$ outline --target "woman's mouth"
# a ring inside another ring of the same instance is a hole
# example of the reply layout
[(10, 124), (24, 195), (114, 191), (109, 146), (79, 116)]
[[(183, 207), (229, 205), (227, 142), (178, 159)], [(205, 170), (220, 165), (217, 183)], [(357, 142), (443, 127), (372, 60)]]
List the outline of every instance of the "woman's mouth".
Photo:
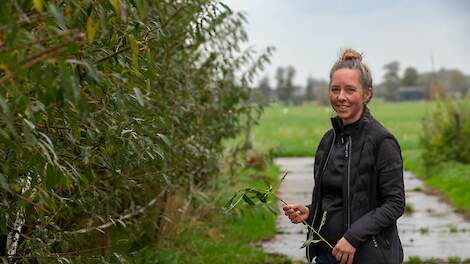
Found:
[(338, 110), (343, 111), (344, 111), (348, 109), (348, 106), (340, 105), (338, 105), (337, 108)]

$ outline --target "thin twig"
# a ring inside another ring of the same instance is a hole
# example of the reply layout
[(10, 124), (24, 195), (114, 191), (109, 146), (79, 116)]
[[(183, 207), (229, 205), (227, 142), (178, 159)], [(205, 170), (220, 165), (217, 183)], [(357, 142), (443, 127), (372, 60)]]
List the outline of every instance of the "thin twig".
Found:
[(63, 233), (70, 234), (79, 234), (88, 233), (92, 231), (97, 230), (104, 229), (109, 227), (115, 225), (115, 221), (123, 221), (142, 213), (148, 208), (157, 202), (157, 198), (153, 198), (148, 204), (133, 212), (119, 217), (118, 219), (114, 220), (112, 220), (106, 223), (96, 227), (92, 227), (84, 228), (78, 230), (72, 231), (66, 231)]

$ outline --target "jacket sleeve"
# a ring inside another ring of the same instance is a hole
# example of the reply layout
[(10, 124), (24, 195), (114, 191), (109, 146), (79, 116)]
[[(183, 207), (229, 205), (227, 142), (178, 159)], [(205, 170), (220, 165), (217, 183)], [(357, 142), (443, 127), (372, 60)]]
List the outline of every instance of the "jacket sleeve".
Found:
[(383, 229), (396, 223), (397, 219), (403, 214), (405, 206), (405, 197), (403, 175), (403, 165), (400, 148), (397, 141), (392, 137), (388, 137), (379, 143), (376, 162), (376, 169), (378, 180), (378, 189), (380, 206), (368, 212), (352, 224), (343, 237), (356, 248), (363, 242), (367, 240), (369, 236), (378, 234)]

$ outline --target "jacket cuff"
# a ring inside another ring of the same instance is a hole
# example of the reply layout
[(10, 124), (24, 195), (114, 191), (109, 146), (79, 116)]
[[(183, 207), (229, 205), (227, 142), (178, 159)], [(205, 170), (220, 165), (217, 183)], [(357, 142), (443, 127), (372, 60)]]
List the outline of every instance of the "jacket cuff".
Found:
[(347, 233), (345, 233), (343, 237), (355, 248), (357, 249), (359, 247), (360, 243), (360, 241), (352, 236), (348, 231)]
[(307, 220), (305, 221), (309, 224), (313, 224), (311, 222), (313, 217), (312, 210), (312, 204), (307, 204), (309, 205), (305, 205), (309, 210), (309, 214)]

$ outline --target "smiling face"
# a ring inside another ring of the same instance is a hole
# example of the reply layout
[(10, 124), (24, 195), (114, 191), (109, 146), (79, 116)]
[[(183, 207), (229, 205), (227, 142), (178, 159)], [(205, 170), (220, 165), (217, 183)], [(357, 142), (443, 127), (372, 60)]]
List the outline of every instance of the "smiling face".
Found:
[(363, 88), (360, 81), (360, 73), (358, 70), (346, 68), (342, 68), (334, 72), (331, 79), (329, 94), (330, 99), (330, 103), (340, 119), (342, 120), (344, 124), (349, 124), (359, 120), (365, 105), (370, 99), (372, 95), (372, 90), (369, 86), (366, 90)]

